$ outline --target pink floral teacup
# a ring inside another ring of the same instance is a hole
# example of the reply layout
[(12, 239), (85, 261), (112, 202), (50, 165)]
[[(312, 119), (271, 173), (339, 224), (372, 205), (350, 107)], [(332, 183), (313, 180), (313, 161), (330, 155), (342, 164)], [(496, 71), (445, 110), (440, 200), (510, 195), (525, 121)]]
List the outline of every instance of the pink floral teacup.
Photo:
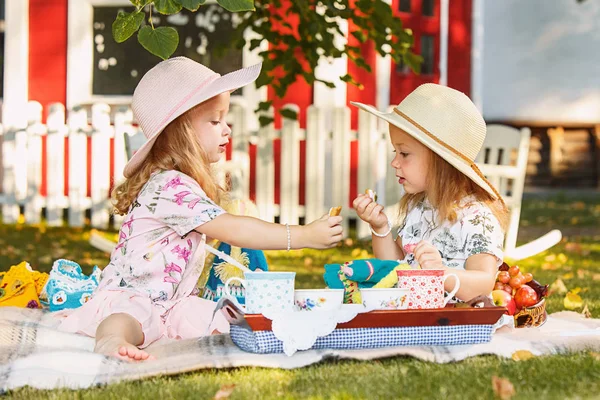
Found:
[[(407, 309), (420, 309), (443, 308), (456, 293), (460, 287), (460, 282), (458, 276), (453, 273), (444, 276), (444, 270), (397, 270), (398, 280), (397, 287), (409, 290)], [(456, 285), (451, 292), (444, 298), (444, 284), (447, 278), (451, 276), (455, 278)]]

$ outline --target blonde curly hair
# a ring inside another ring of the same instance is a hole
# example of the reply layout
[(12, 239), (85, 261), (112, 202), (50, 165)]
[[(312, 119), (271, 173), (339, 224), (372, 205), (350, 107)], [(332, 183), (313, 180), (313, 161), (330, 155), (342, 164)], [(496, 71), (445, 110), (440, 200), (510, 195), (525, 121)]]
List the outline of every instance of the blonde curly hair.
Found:
[(141, 166), (132, 177), (115, 186), (111, 194), (111, 200), (114, 207), (114, 214), (125, 215), (143, 187), (149, 179), (153, 172), (163, 170), (176, 170), (193, 178), (202, 188), (208, 197), (218, 204), (222, 204), (227, 200), (226, 189), (218, 183), (206, 154), (198, 142), (197, 135), (192, 125), (192, 115), (203, 105), (201, 104), (186, 112), (170, 123), (157, 138), (148, 155)]

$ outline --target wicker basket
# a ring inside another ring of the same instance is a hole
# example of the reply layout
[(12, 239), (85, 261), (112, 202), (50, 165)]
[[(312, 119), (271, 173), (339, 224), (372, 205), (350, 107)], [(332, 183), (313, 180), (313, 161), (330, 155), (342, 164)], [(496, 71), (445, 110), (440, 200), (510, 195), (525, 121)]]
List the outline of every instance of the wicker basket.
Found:
[(519, 328), (528, 327), (538, 327), (542, 325), (546, 322), (547, 318), (547, 314), (545, 304), (545, 299), (543, 299), (533, 306), (524, 308), (518, 312), (514, 315), (515, 327)]

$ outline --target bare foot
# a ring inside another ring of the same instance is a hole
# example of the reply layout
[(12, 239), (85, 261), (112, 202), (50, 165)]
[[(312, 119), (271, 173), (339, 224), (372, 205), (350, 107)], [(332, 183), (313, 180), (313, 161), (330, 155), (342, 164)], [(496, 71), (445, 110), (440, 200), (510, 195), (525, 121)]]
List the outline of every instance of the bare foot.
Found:
[(122, 337), (112, 335), (104, 337), (97, 341), (94, 351), (103, 354), (117, 357), (127, 361), (141, 361), (150, 359), (154, 359), (154, 357), (149, 355), (146, 351), (140, 349), (136, 346), (128, 342)]

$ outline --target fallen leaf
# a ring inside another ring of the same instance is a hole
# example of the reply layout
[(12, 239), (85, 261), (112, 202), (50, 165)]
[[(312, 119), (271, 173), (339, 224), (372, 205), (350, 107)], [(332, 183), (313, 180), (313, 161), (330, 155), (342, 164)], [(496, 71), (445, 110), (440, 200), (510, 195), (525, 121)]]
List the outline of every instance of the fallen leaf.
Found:
[(547, 256), (544, 259), (544, 260), (549, 262), (554, 261), (556, 260), (556, 256), (555, 254), (551, 254)]
[(584, 279), (588, 272), (588, 271), (580, 269), (577, 269), (577, 277), (580, 279)]
[(515, 390), (513, 385), (508, 379), (495, 376), (492, 376), (492, 387), (494, 392), (500, 399), (504, 400), (508, 400), (512, 398), (515, 394)]
[(572, 217), (570, 221), (571, 225), (577, 225), (578, 221), (579, 223), (579, 218), (575, 217)]
[(596, 281), (600, 280), (600, 274), (593, 274), (592, 279)]
[(354, 242), (352, 238), (347, 238), (344, 243), (345, 243), (346, 246), (350, 247), (352, 246)]
[(574, 278), (574, 274), (571, 272), (565, 274), (561, 277), (566, 280), (572, 279)]
[(572, 291), (571, 291), (566, 294), (566, 295), (563, 302), (564, 303), (564, 307), (569, 310), (574, 310), (583, 306), (583, 301), (581, 297), (576, 293)]
[(589, 354), (595, 359), (599, 361), (600, 361), (600, 353), (596, 352), (590, 352)]
[(581, 313), (585, 318), (592, 318), (592, 316), (591, 311), (590, 313), (587, 303)]
[(560, 253), (557, 258), (558, 258), (558, 261), (562, 263), (565, 263), (568, 259), (564, 253)]
[(529, 351), (525, 350), (517, 350), (519, 351), (515, 351), (512, 355), (512, 359), (515, 361), (524, 361), (535, 357), (535, 355)]
[(312, 265), (313, 263), (313, 259), (310, 257), (305, 257), (304, 260), (304, 266), (308, 267)]
[(228, 384), (226, 385), (222, 385), (220, 389), (218, 390), (213, 398), (213, 400), (221, 400), (228, 399), (232, 393), (236, 385), (234, 384)]
[(581, 253), (582, 249), (581, 245), (578, 243), (573, 242), (569, 242), (565, 244), (565, 250), (568, 252)]
[(544, 270), (555, 270), (559, 267), (549, 262), (546, 262), (542, 264), (541, 268)]
[(556, 293), (563, 294), (568, 292), (568, 290), (563, 281), (560, 278), (550, 285), (550, 292), (552, 293)]

